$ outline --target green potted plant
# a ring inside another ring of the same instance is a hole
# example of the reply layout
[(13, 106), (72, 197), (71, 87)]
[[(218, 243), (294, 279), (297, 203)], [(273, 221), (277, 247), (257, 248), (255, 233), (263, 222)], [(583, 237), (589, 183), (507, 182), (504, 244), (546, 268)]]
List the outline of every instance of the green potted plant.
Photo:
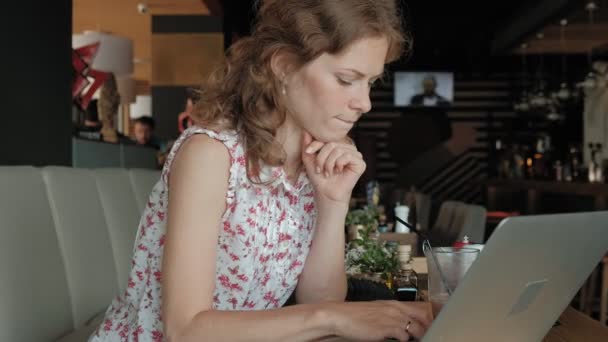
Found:
[(352, 210), (347, 213), (345, 223), (347, 227), (348, 236), (348, 240), (351, 241), (361, 237), (361, 232), (367, 228), (371, 228), (374, 232), (378, 225), (378, 218), (379, 214), (377, 209), (372, 207), (364, 207), (366, 208)]
[(387, 281), (399, 268), (399, 260), (396, 251), (384, 242), (378, 241), (375, 237), (375, 232), (370, 225), (361, 230), (361, 236), (349, 242), (347, 246), (346, 257), (346, 261), (347, 273), (353, 276), (357, 276), (366, 278), (377, 281)]

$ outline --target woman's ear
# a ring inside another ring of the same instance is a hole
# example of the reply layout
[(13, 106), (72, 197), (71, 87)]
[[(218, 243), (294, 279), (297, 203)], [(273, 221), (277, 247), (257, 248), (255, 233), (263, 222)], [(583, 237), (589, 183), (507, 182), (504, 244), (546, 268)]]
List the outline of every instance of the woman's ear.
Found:
[(284, 50), (278, 50), (271, 55), (270, 65), (271, 69), (275, 77), (282, 82), (285, 82), (285, 78), (289, 75), (290, 71), (293, 70), (293, 60), (294, 56)]

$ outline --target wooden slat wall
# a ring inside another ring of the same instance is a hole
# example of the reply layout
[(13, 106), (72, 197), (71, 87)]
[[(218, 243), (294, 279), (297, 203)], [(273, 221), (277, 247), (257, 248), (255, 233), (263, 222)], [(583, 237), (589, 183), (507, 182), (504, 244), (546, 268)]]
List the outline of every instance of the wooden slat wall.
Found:
[(152, 86), (163, 86), (174, 85), (179, 86), (198, 85), (212, 70), (223, 58), (223, 33), (176, 33), (174, 34), (154, 34), (152, 38)]
[[(416, 185), (421, 191), (431, 194), (434, 202), (448, 200), (463, 200), (469, 202), (482, 202), (482, 196), (478, 181), (487, 177), (490, 146), (488, 138), (488, 127), (492, 126), (493, 131), (500, 130), (504, 123), (514, 119), (516, 115), (512, 109), (512, 83), (510, 75), (497, 75), (490, 79), (463, 78), (456, 74), (455, 83), (455, 96), (453, 106), (448, 110), (447, 114), (452, 127), (453, 136), (440, 147), (450, 154), (430, 152), (426, 158), (430, 158), (433, 166), (425, 165), (424, 175), (418, 175), (415, 169), (407, 173), (408, 168), (416, 168), (416, 163), (400, 165), (391, 154), (389, 147), (389, 130), (394, 121), (401, 116), (400, 109), (393, 106), (393, 81), (388, 79), (381, 87), (372, 90), (371, 96), (373, 105), (372, 111), (361, 119), (355, 130), (355, 135), (374, 134), (376, 143), (374, 172), (376, 179), (388, 189)], [(404, 175), (416, 174), (416, 179), (399, 179)]]
[[(132, 39), (134, 43), (134, 77), (138, 80), (150, 83), (151, 75), (151, 50), (152, 40), (151, 19), (153, 15), (209, 15), (209, 10), (201, 0), (150, 0), (146, 1), (136, 0), (73, 0), (73, 33), (81, 33), (86, 30), (99, 30), (109, 32)], [(148, 3), (149, 14), (140, 14), (137, 10), (137, 5), (142, 2)]]
[(192, 15), (178, 15), (176, 16), (153, 16), (151, 25), (152, 33), (152, 65), (151, 84), (153, 115), (157, 124), (156, 134), (162, 139), (173, 139), (178, 135), (177, 116), (185, 108), (186, 90), (190, 87), (198, 87), (222, 59), (224, 55), (224, 41), (221, 18), (212, 16)]

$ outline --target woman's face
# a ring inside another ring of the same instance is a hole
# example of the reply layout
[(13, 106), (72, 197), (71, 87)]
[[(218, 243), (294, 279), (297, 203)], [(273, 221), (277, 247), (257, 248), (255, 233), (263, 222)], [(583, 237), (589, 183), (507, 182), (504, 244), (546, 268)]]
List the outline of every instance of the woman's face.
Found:
[(371, 85), (382, 75), (388, 48), (387, 39), (383, 38), (364, 38), (355, 42), (338, 55), (333, 55), (325, 53), (296, 71), (288, 75), (285, 80), (286, 88), (286, 101), (289, 119), (293, 120), (298, 126), (307, 131), (317, 140), (325, 142), (342, 140), (360, 117), (371, 109), (369, 94)]

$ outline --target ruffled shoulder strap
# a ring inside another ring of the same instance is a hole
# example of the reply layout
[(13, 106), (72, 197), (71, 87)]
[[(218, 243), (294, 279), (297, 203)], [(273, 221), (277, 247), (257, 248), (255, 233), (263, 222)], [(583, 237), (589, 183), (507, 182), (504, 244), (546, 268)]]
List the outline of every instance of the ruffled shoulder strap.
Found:
[(204, 134), (223, 143), (230, 153), (230, 172), (228, 196), (227, 202), (231, 203), (234, 196), (234, 190), (239, 172), (239, 168), (244, 168), (246, 164), (244, 157), (244, 152), (237, 133), (233, 130), (218, 132), (198, 126), (191, 126), (183, 132), (173, 145), (168, 155), (162, 171), (162, 181), (168, 189), (169, 175), (173, 161), (180, 148), (187, 139), (196, 134)]

